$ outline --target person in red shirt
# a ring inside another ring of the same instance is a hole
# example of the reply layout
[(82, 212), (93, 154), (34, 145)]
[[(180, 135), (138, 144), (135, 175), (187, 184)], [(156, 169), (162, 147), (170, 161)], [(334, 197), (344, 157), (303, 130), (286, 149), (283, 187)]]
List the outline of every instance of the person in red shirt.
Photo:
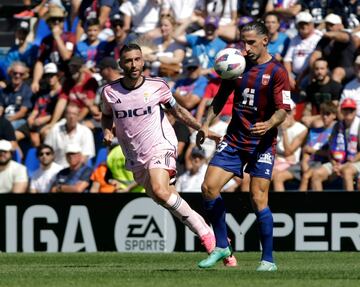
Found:
[[(196, 118), (201, 123), (204, 116), (205, 118), (207, 109), (210, 105), (212, 101), (219, 89), (221, 81), (221, 78), (217, 77), (216, 78), (212, 78), (209, 82), (205, 90), (205, 92), (202, 99), (201, 100), (197, 109)], [(221, 112), (220, 113), (220, 119), (228, 123), (230, 119), (232, 114), (233, 101), (234, 97), (234, 93), (231, 93), (231, 94), (227, 100)]]
[(70, 103), (72, 103), (78, 106), (80, 110), (79, 121), (86, 119), (84, 118), (89, 118), (99, 112), (98, 108), (94, 103), (96, 92), (98, 86), (97, 81), (93, 78), (91, 73), (86, 69), (84, 65), (85, 63), (83, 59), (77, 56), (73, 56), (68, 64), (69, 74), (66, 78), (59, 96), (54, 112), (51, 122), (49, 123), (49, 127), (52, 127), (55, 123), (59, 121), (63, 114), (67, 105)]

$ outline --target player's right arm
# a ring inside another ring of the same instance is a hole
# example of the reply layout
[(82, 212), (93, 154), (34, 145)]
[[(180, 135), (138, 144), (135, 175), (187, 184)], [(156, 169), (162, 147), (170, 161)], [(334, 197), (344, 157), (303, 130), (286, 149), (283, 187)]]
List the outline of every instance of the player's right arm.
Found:
[(196, 143), (198, 147), (201, 147), (201, 145), (204, 141), (208, 135), (209, 131), (209, 127), (211, 123), (219, 114), (223, 108), (228, 98), (234, 89), (234, 81), (224, 80), (222, 80), (219, 90), (213, 100), (212, 103), (208, 109), (206, 117), (204, 122), (201, 127), (198, 131), (196, 138)]
[(112, 131), (113, 129), (113, 115), (111, 107), (110, 107), (105, 98), (103, 93), (102, 92), (102, 96), (101, 111), (102, 109), (101, 123), (104, 136), (103, 140), (105, 145), (111, 145), (111, 143), (114, 137), (114, 135)]

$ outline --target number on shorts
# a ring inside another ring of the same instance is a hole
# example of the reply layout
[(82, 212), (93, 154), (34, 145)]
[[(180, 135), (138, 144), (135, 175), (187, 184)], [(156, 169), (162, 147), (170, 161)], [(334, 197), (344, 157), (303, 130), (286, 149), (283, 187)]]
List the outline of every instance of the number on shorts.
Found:
[(219, 143), (216, 149), (216, 152), (222, 152), (220, 151), (224, 150), (224, 148), (228, 145), (226, 141), (225, 143), (224, 141), (220, 143)]

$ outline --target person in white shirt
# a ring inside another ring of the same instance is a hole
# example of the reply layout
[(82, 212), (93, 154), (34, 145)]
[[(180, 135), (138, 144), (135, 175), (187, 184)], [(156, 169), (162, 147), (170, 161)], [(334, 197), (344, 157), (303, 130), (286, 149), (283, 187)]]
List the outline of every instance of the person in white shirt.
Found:
[(76, 143), (81, 146), (83, 152), (84, 162), (86, 162), (91, 158), (95, 156), (95, 147), (93, 134), (89, 128), (84, 125), (79, 123), (79, 117), (80, 111), (78, 106), (73, 104), (69, 104), (66, 109), (65, 114), (65, 119), (60, 121), (53, 126), (45, 139), (44, 143), (50, 146), (54, 149), (55, 157), (55, 162), (64, 167), (68, 167), (68, 162), (66, 161), (65, 150), (68, 144), (72, 143)]
[(16, 162), (12, 160), (12, 145), (10, 141), (4, 140), (0, 140), (0, 194), (7, 193), (25, 193), (27, 189), (28, 185), (28, 178), (26, 168), (25, 166)]
[(340, 103), (344, 101), (347, 97), (348, 98), (354, 99), (357, 105), (357, 116), (360, 117), (360, 96), (359, 98), (360, 90), (360, 54), (355, 60), (354, 64), (355, 76), (356, 76), (353, 80), (346, 84), (342, 92), (340, 99)]
[[(129, 0), (122, 3), (119, 10), (124, 16), (124, 25), (123, 29), (129, 33), (128, 42), (130, 42), (135, 39), (139, 36), (148, 33), (147, 35), (151, 38), (155, 37), (160, 35), (159, 30), (160, 29), (156, 29), (159, 21), (161, 6), (159, 0)], [(154, 32), (154, 35), (150, 34)]]
[(284, 58), (284, 65), (289, 75), (290, 85), (292, 90), (296, 90), (295, 89), (297, 85), (296, 83), (300, 83), (301, 79), (303, 79), (308, 71), (309, 63), (310, 58), (312, 53), (315, 49), (317, 44), (320, 40), (322, 36), (322, 33), (314, 28), (313, 18), (309, 12), (304, 11), (299, 13), (296, 17), (296, 26), (298, 31), (298, 35), (291, 39), (290, 45)]
[(45, 144), (41, 144), (37, 149), (37, 156), (40, 162), (40, 166), (34, 173), (31, 179), (30, 188), (30, 193), (46, 193), (50, 192), (50, 189), (55, 179), (58, 172), (64, 168), (58, 164), (54, 162), (54, 151), (52, 147)]
[(195, 146), (191, 152), (191, 168), (178, 178), (176, 185), (176, 190), (179, 192), (201, 192), (201, 187), (207, 168), (205, 151)]

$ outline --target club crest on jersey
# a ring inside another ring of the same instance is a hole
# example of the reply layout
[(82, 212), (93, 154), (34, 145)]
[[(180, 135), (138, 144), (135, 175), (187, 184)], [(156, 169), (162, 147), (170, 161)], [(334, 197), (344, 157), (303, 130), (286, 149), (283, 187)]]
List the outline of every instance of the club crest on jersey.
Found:
[(268, 85), (270, 80), (270, 75), (268, 74), (263, 74), (262, 77), (262, 85)]
[(150, 99), (151, 95), (149, 92), (145, 92), (144, 95), (144, 103), (148, 103)]

